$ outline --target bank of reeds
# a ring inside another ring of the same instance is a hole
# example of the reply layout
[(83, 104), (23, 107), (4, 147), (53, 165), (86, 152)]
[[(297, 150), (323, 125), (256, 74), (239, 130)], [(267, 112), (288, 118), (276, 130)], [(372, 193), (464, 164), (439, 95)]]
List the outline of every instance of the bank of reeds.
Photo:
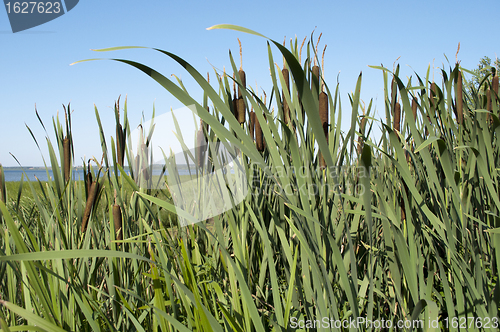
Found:
[[(132, 61), (119, 60), (148, 74), (186, 105), (194, 105), (202, 121), (211, 127), (206, 143), (231, 142), (244, 154), (249, 193), (241, 203), (210, 220), (185, 227), (175, 226), (175, 220), (162, 219), (160, 210), (178, 212), (172, 200), (160, 191), (141, 188), (116, 160), (108, 160), (105, 135), (96, 109), (103, 149), (103, 176), (97, 213), (89, 213), (87, 230), (80, 229), (88, 201), (72, 183), (50, 181), (43, 196), (35, 199), (40, 216), (36, 221), (0, 202), (2, 254), (0, 258), (1, 329), (20, 326), (55, 331), (258, 331), (323, 330), (344, 331), (337, 321), (423, 321), (426, 330), (459, 331), (458, 324), (472, 315), (484, 324), (489, 316), (489, 330), (495, 330), (493, 317), (498, 317), (498, 268), (500, 264), (498, 145), (498, 103), (491, 100), (491, 112), (487, 112), (487, 95), (466, 96), (459, 83), (463, 69), (457, 65), (443, 72), (442, 81), (432, 83), (428, 75), (405, 83), (395, 71), (380, 66), (385, 92), (385, 119), (375, 119), (371, 101), (366, 108), (360, 100), (361, 74), (350, 97), (351, 127), (348, 132), (341, 132), (341, 108), (338, 86), (331, 90), (323, 76), (325, 97), (321, 97), (320, 74), (309, 57), (302, 63), (297, 41), (289, 48), (269, 39), (269, 66), (275, 94), (286, 100), (297, 135), (254, 93), (247, 91), (232, 56), (230, 62), (239, 89), (238, 98), (254, 109), (249, 122), (255, 124), (255, 143), (235, 114), (229, 79), (220, 73), (215, 88), (190, 65), (170, 52), (158, 51), (184, 67), (205, 92), (203, 105), (156, 70)], [(276, 71), (271, 44), (285, 58), (291, 81), (287, 87), (283, 72)], [(462, 102), (463, 116), (453, 110), (466, 98), (482, 103), (474, 109)], [(369, 133), (374, 125), (381, 127), (381, 139), (374, 142)], [(134, 187), (134, 196), (125, 198), (122, 190), (124, 181)], [(52, 169), (58, 169), (57, 160), (48, 140)], [(329, 317), (330, 326), (311, 326), (322, 317)], [(362, 324), (351, 330), (379, 330)], [(249, 30), (233, 26), (216, 26), (245, 32)], [(317, 115), (326, 106), (329, 113)], [(134, 156), (126, 155), (130, 166)]]

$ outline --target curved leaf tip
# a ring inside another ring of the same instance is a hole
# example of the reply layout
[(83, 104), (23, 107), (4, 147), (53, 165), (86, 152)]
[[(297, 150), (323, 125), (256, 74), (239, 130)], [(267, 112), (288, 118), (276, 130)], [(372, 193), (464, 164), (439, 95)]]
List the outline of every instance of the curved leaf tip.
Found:
[(102, 52), (113, 51), (117, 50), (130, 49), (144, 48), (148, 48), (149, 47), (139, 46), (120, 46), (118, 47), (114, 47), (99, 49), (91, 49), (91, 51)]
[(258, 36), (268, 39), (270, 39), (269, 38), (261, 34), (250, 29), (235, 25), (229, 24), (219, 24), (211, 27), (207, 28), (207, 30), (224, 29), (233, 30), (242, 32), (255, 35)]

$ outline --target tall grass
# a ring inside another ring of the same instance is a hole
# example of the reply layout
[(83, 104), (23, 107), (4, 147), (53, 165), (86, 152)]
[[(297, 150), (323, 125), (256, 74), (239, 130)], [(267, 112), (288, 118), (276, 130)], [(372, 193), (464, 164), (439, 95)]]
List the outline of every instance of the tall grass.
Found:
[[(105, 176), (94, 189), (85, 190), (83, 182), (65, 181), (51, 142), (47, 139), (54, 176), (34, 199), (37, 217), (0, 202), (1, 219), (0, 294), (2, 330), (34, 329), (52, 331), (208, 331), (379, 330), (376, 325), (337, 326), (350, 321), (391, 322), (421, 320), (426, 324), (420, 329), (406, 326), (403, 330), (464, 330), (455, 324), (476, 316), (472, 330), (497, 330), (494, 325), (499, 303), (498, 268), (500, 264), (498, 137), (500, 128), (497, 91), (490, 100), (491, 112), (485, 93), (466, 97), (460, 83), (464, 69), (456, 65), (443, 72), (441, 82), (430, 82), (429, 75), (405, 82), (394, 72), (380, 66), (385, 92), (385, 120), (375, 119), (371, 100), (367, 106), (360, 102), (361, 74), (349, 99), (351, 130), (341, 132), (342, 108), (338, 86), (330, 87), (320, 73), (312, 36), (302, 64), (297, 39), (287, 47), (269, 39), (268, 53), (275, 103), (267, 103), (257, 92), (245, 87), (245, 81), (231, 55), (230, 61), (234, 76), (216, 72), (215, 87), (184, 60), (171, 53), (155, 49), (186, 69), (206, 94), (200, 105), (187, 91), (150, 67), (133, 61), (116, 59), (149, 75), (185, 105), (194, 105), (201, 120), (209, 126), (205, 136), (209, 145), (227, 140), (243, 153), (250, 192), (240, 204), (213, 219), (181, 228), (175, 219), (160, 213), (166, 210), (183, 215), (167, 192), (137, 186), (141, 168), (127, 176), (114, 148), (108, 153), (108, 142), (96, 110), (103, 151), (103, 161), (93, 160), (91, 188), (103, 172)], [(130, 152), (130, 129), (125, 102), (123, 121), (116, 105), (117, 137), (111, 139), (111, 146), (125, 152), (128, 164), (136, 163)], [(291, 79), (275, 66), (271, 44), (283, 55)], [(63, 150), (63, 129), (56, 117), (54, 124), (60, 154)], [(370, 138), (373, 126), (380, 126), (381, 138), (377, 142)], [(224, 25), (211, 28), (227, 28), (260, 35), (245, 28)], [(124, 195), (125, 182), (136, 190), (130, 198)], [(232, 105), (234, 99), (244, 101), (245, 108)], [(230, 94), (233, 81), (241, 95)], [(470, 108), (462, 99), (474, 100), (475, 109)], [(247, 125), (239, 111), (249, 112)], [(37, 184), (28, 182), (31, 191)], [(255, 142), (251, 136), (255, 124)]]

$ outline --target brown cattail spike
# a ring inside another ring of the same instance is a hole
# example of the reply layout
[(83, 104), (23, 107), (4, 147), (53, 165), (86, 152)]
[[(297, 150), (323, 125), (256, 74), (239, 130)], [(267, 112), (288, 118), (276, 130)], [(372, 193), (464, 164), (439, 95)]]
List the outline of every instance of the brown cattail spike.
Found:
[(120, 206), (115, 204), (112, 211), (113, 215), (114, 225), (116, 235), (115, 239), (119, 241), (123, 240), (122, 218), (122, 214), (121, 211)]
[(91, 212), (93, 206), (97, 195), (99, 185), (97, 181), (93, 181), (87, 198), (86, 204), (82, 221), (81, 230), (82, 233), (86, 232), (88, 222)]
[(122, 125), (118, 123), (116, 126), (116, 138), (117, 159), (118, 165), (122, 166), (123, 168), (124, 160), (124, 141)]
[(257, 150), (261, 152), (264, 150), (264, 144), (262, 128), (261, 127), (258, 119), (255, 116), (255, 128), (256, 144)]
[(238, 99), (237, 106), (238, 116), (237, 118), (239, 123), (242, 124), (245, 122), (246, 113), (245, 110), (245, 103), (242, 94), (242, 88), (246, 90), (246, 77), (245, 73), (241, 68), (238, 73), (239, 73), (239, 76), (242, 83), (242, 87), (238, 86)]
[(394, 117), (395, 108), (395, 106), (397, 99), (397, 84), (394, 76), (391, 83), (391, 110)]
[(400, 103), (398, 102), (396, 102), (395, 107), (394, 120), (393, 129), (398, 132), (400, 131), (401, 115), (401, 110)]
[(431, 113), (434, 113), (437, 101), (437, 85), (433, 82), (432, 84), (431, 82), (430, 95), (430, 100), (431, 108), (433, 112)]
[(364, 141), (363, 143), (363, 138), (365, 133), (365, 129), (367, 120), (367, 118), (363, 116), (361, 119), (360, 128), (360, 135), (358, 138), (358, 145), (357, 149), (358, 155), (362, 155), (361, 154), (363, 147)]
[[(282, 92), (283, 108), (285, 124), (288, 124), (290, 120), (290, 111), (289, 106), (285, 98), (285, 89), (283, 89)], [(287, 93), (289, 93), (290, 89), (289, 77), (289, 73), (288, 69), (284, 68), (282, 71), (283, 76), (285, 83)]]
[(198, 169), (199, 169), (203, 168), (206, 145), (206, 141), (204, 132), (203, 127), (203, 120), (200, 120), (200, 127), (197, 133), (196, 152), (196, 157), (197, 165)]
[[(326, 140), (328, 143), (328, 132), (329, 134), (328, 125), (328, 105), (328, 96), (325, 92), (321, 92), (319, 95), (319, 114), (323, 129)], [(322, 169), (326, 167), (326, 163), (324, 159), (323, 154), (320, 154), (320, 166)]]
[(325, 92), (321, 92), (319, 96), (319, 114), (322, 125), (327, 142), (328, 142), (328, 134), (329, 132), (328, 127), (329, 109), (328, 100), (328, 96)]
[(312, 82), (311, 89), (319, 93), (319, 89), (320, 75), (319, 66), (315, 65), (312, 69)]
[(91, 185), (93, 181), (92, 176), (90, 165), (90, 159), (88, 162), (88, 170), (86, 176), (86, 180), (85, 178), (87, 193), (87, 198), (90, 195)]
[(457, 115), (457, 120), (458, 124), (462, 124), (463, 122), (463, 88), (462, 75), (461, 71), (458, 71), (457, 83), (456, 90), (456, 95)]
[(249, 130), (252, 141), (253, 141), (255, 137), (254, 132), (255, 134), (255, 126), (256, 116), (254, 111), (252, 110), (250, 113), (250, 117)]
[[(496, 71), (495, 74), (492, 80), (492, 88), (491, 95), (492, 103), (496, 103), (494, 104), (497, 105), (499, 88), (499, 76), (498, 78)], [(492, 108), (493, 110), (493, 107)]]
[(417, 115), (417, 102), (415, 97), (413, 97), (412, 102), (412, 107), (413, 121), (416, 121)]
[(66, 137), (63, 140), (63, 147), (64, 167), (64, 176), (65, 182), (68, 182), (70, 179), (71, 159), (70, 146), (70, 139)]

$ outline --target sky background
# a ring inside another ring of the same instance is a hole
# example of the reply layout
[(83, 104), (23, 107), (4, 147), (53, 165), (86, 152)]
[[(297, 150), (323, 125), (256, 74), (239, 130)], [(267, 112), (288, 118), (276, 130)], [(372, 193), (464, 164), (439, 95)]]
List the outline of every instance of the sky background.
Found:
[[(498, 0), (480, 1), (317, 1), (308, 3), (303, 1), (236, 1), (82, 0), (73, 10), (54, 20), (24, 32), (12, 33), (6, 11), (0, 8), (0, 163), (4, 166), (19, 166), (12, 155), (25, 167), (43, 165), (43, 158), (49, 160), (45, 139), (47, 135), (55, 145), (52, 119), (58, 112), (64, 121), (62, 104), (71, 103), (75, 152), (74, 164), (81, 167), (83, 160), (94, 156), (100, 160), (102, 154), (94, 108), (94, 104), (99, 111), (109, 145), (111, 136), (115, 136), (113, 105), (118, 96), (128, 99), (129, 120), (133, 129), (139, 124), (143, 113), (147, 121), (151, 116), (154, 104), (158, 115), (183, 106), (177, 100), (150, 78), (136, 69), (121, 63), (110, 61), (85, 62), (70, 66), (75, 61), (98, 57), (113, 57), (138, 61), (156, 69), (169, 78), (172, 73), (182, 78), (189, 92), (201, 103), (201, 90), (190, 80), (186, 71), (172, 60), (152, 50), (142, 49), (97, 53), (90, 50), (118, 46), (145, 46), (163, 49), (179, 55), (203, 73), (230, 67), (229, 49), (239, 64), (238, 37), (243, 43), (243, 67), (247, 76), (247, 85), (257, 85), (267, 91), (271, 88), (266, 39), (229, 30), (206, 30), (211, 26), (224, 23), (235, 24), (252, 29), (280, 42), (297, 36), (299, 43), (315, 29), (315, 38), (322, 32), (320, 51), (326, 43), (325, 78), (331, 89), (335, 86), (338, 74), (343, 110), (343, 129), (348, 130), (350, 112), (348, 94), (354, 89), (359, 73), (363, 73), (361, 97), (367, 104), (373, 97), (377, 110), (376, 117), (384, 118), (382, 72), (367, 66), (382, 64), (391, 69), (397, 58), (401, 66), (400, 77), (410, 76), (414, 71), (424, 78), (429, 65), (436, 81), (440, 81), (439, 68), (449, 69), (445, 54), (454, 65), (458, 42), (461, 46), (458, 58), (464, 68), (474, 69), (483, 55), (495, 59), (500, 45), (494, 32), (497, 26), (493, 14), (498, 10)], [(184, 127), (193, 123), (192, 116), (178, 119)], [(48, 133), (44, 131), (35, 114), (35, 105)], [(41, 148), (40, 152), (26, 126), (30, 127)], [(281, 66), (281, 57), (276, 56), (275, 61)]]

